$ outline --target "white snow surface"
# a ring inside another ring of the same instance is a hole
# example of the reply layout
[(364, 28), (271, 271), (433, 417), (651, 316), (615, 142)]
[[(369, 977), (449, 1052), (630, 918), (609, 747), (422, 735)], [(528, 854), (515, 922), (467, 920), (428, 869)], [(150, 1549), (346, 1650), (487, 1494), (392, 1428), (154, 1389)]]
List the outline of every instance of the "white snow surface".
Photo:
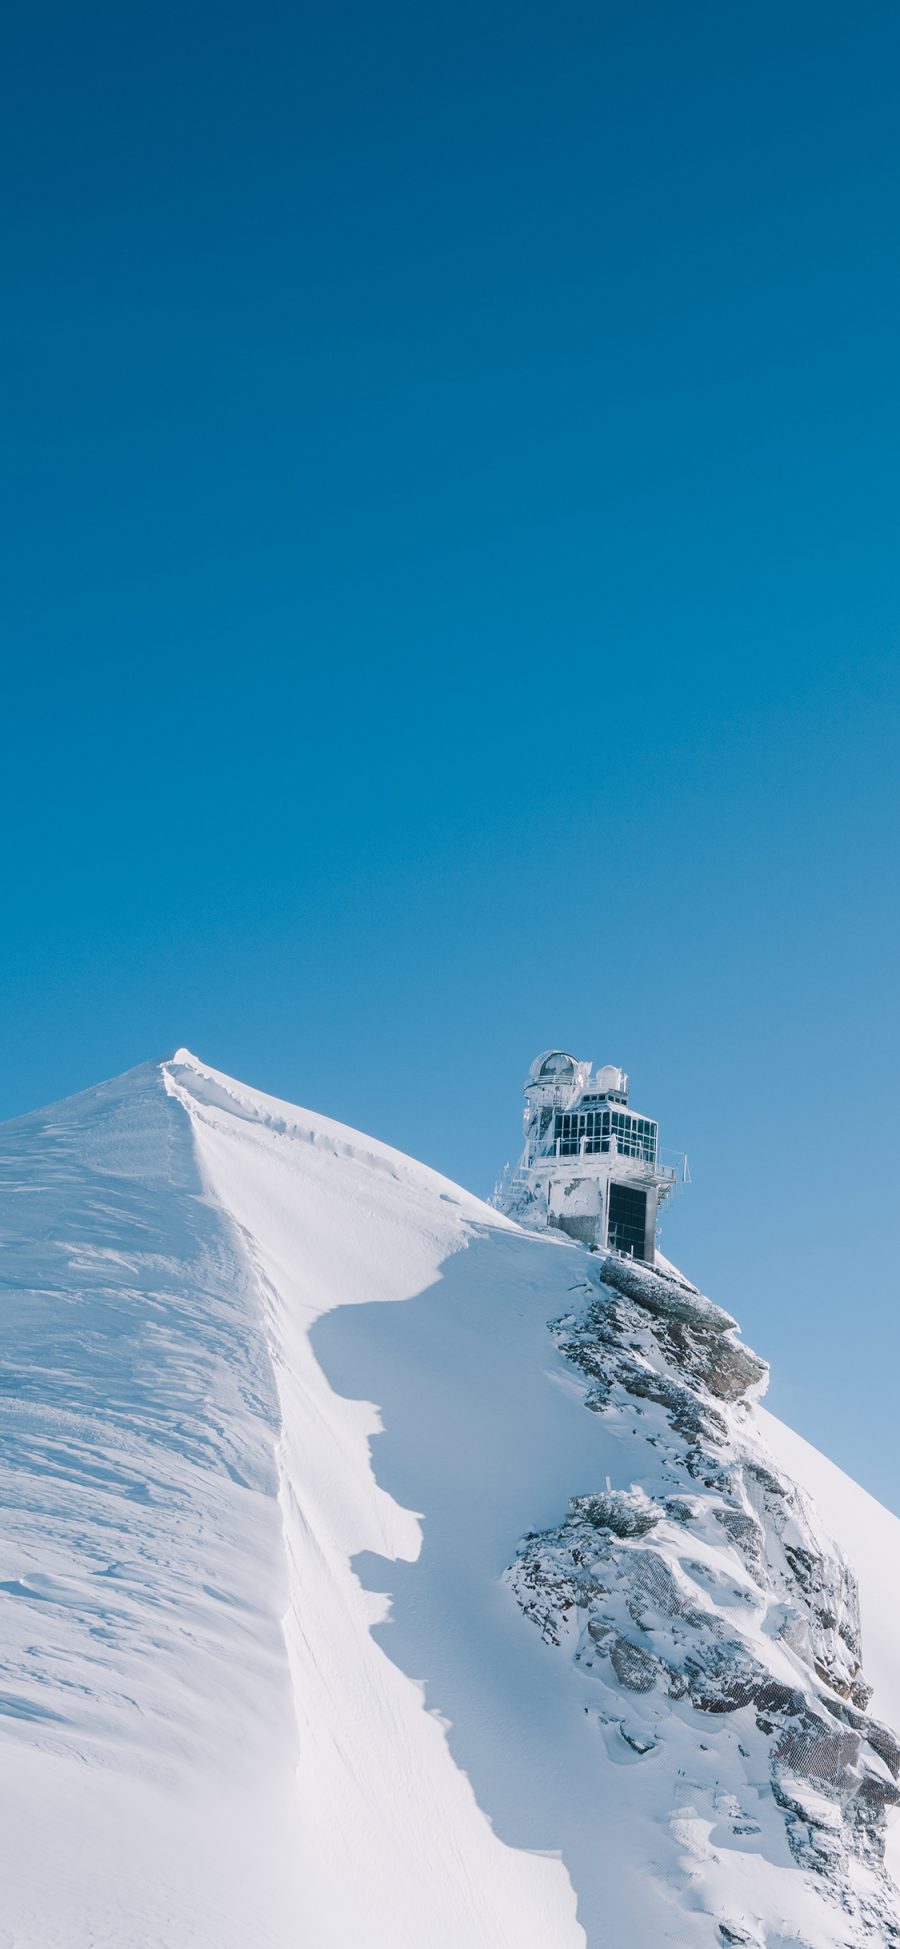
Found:
[[(757, 1410), (762, 1433), (781, 1468), (806, 1491), (853, 1570), (859, 1585), (864, 1661), (867, 1678), (874, 1688), (870, 1711), (896, 1729), (900, 1729), (900, 1520), (804, 1439), (764, 1409)], [(900, 1822), (894, 1820), (888, 1836), (887, 1865), (900, 1886)]]
[[(642, 1480), (649, 1462), (645, 1437), (610, 1436), (546, 1329), (571, 1303), (584, 1255), (562, 1239), (527, 1233), (428, 1168), (342, 1126), (237, 1084), (183, 1051), (0, 1130), (4, 1358), (0, 1570), (5, 1671), (0, 1682), (1, 1949), (446, 1949), (722, 1949), (716, 1916), (744, 1917), (767, 1949), (808, 1941), (837, 1949), (788, 1854), (728, 1840), (690, 1804), (688, 1755), (680, 1778), (663, 1755), (638, 1760), (597, 1731), (593, 1680), (540, 1640), (503, 1578), (524, 1534), (560, 1523), (573, 1495)], [(752, 1411), (780, 1466), (802, 1482), (860, 1575), (864, 1658), (877, 1715), (900, 1726), (900, 1523), (762, 1410)]]

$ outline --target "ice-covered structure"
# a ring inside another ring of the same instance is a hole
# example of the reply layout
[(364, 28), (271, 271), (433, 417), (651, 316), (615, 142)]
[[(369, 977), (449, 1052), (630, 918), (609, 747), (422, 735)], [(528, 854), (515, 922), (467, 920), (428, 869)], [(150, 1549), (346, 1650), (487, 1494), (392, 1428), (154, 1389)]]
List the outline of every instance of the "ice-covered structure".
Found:
[(547, 1050), (533, 1061), (525, 1084), (524, 1147), (518, 1165), (501, 1180), (494, 1198), (499, 1207), (527, 1224), (557, 1228), (585, 1244), (654, 1263), (658, 1207), (676, 1183), (677, 1169), (660, 1163), (657, 1122), (628, 1108), (628, 1075), (609, 1063), (593, 1073), (590, 1061), (579, 1061), (563, 1050)]

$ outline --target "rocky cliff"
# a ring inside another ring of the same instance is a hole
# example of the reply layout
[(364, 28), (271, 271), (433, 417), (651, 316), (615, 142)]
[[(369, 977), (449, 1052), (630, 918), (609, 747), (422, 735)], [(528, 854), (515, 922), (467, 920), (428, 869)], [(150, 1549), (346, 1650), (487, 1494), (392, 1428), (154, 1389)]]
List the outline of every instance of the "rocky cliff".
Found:
[[(549, 1647), (592, 1676), (596, 1692), (589, 1706), (613, 1753), (617, 1744), (644, 1765), (666, 1764), (672, 1774), (676, 1823), (699, 1868), (719, 1827), (767, 1850), (767, 1815), (776, 1808), (791, 1855), (839, 1922), (839, 1942), (849, 1945), (900, 1944), (897, 1888), (884, 1869), (886, 1817), (899, 1802), (900, 1745), (893, 1731), (869, 1716), (856, 1584), (851, 1569), (826, 1537), (806, 1496), (776, 1466), (757, 1433), (751, 1405), (766, 1381), (766, 1364), (740, 1342), (733, 1319), (671, 1269), (652, 1270), (585, 1253), (576, 1305), (549, 1328), (562, 1354), (587, 1384), (583, 1403), (613, 1431), (643, 1432), (651, 1465), (642, 1480), (624, 1491), (603, 1483), (574, 1496), (555, 1527), (525, 1536), (508, 1574), (515, 1596)], [(723, 1915), (717, 1926), (722, 1943), (763, 1944), (773, 1937)]]

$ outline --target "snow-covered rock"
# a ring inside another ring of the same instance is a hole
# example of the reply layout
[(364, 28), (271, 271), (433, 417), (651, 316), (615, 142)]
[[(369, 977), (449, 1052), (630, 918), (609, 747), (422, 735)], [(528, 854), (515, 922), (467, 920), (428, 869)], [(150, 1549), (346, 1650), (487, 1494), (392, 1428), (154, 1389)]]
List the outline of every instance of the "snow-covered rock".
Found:
[[(526, 1538), (508, 1575), (519, 1601), (547, 1643), (566, 1649), (599, 1683), (598, 1722), (641, 1757), (681, 1747), (685, 1719), (710, 1759), (695, 1794), (711, 1816), (727, 1796), (732, 1837), (761, 1837), (772, 1810), (761, 1782), (767, 1777), (795, 1862), (815, 1875), (848, 1945), (900, 1943), (897, 1889), (883, 1867), (888, 1813), (900, 1804), (900, 1744), (890, 1728), (866, 1716), (871, 1690), (863, 1675), (857, 1584), (846, 1562), (824, 1533), (807, 1498), (763, 1448), (746, 1399), (765, 1382), (765, 1364), (734, 1339), (734, 1320), (678, 1278), (609, 1258), (598, 1269), (588, 1260), (583, 1309), (555, 1323), (558, 1344), (589, 1381), (586, 1404), (620, 1427), (642, 1417), (649, 1458), (639, 1485), (572, 1498), (564, 1522)], [(701, 1737), (698, 1714), (735, 1722), (738, 1738), (717, 1728)], [(740, 1916), (722, 1916), (726, 1941), (740, 1941)], [(814, 1949), (825, 1919), (802, 1938)]]
[(182, 1052), (0, 1130), (4, 1372), (0, 1593), (5, 1667), (0, 1686), (0, 1817), (4, 1848), (1, 1949), (396, 1949), (676, 1949), (736, 1943), (838, 1949), (899, 1941), (892, 1861), (900, 1712), (900, 1524), (758, 1407), (765, 1365), (740, 1343), (732, 1317), (664, 1263), (654, 1273), (521, 1228), (420, 1164), (330, 1121), (245, 1088)]

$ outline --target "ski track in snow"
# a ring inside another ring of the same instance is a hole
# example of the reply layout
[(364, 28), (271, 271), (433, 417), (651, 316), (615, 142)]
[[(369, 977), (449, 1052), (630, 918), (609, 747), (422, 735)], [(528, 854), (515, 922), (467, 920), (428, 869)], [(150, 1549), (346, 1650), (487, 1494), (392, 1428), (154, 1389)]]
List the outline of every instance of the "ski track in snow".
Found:
[[(0, 1686), (0, 1802), (4, 1857), (0, 1949), (466, 1949), (722, 1949), (709, 1903), (784, 1915), (766, 1949), (801, 1940), (803, 1882), (772, 1827), (767, 1858), (729, 1845), (691, 1804), (689, 1740), (681, 1777), (604, 1739), (591, 1712), (593, 1681), (543, 1645), (501, 1579), (524, 1533), (559, 1523), (573, 1495), (647, 1476), (646, 1439), (610, 1436), (547, 1332), (581, 1278), (578, 1248), (523, 1232), (437, 1174), (354, 1132), (233, 1083), (182, 1051), (166, 1065), (153, 1065), (0, 1130), (5, 1347), (0, 1578), (5, 1661)], [(865, 1666), (876, 1687), (872, 1710), (899, 1725), (900, 1525), (770, 1416), (759, 1422), (781, 1465), (805, 1485), (860, 1572)]]

